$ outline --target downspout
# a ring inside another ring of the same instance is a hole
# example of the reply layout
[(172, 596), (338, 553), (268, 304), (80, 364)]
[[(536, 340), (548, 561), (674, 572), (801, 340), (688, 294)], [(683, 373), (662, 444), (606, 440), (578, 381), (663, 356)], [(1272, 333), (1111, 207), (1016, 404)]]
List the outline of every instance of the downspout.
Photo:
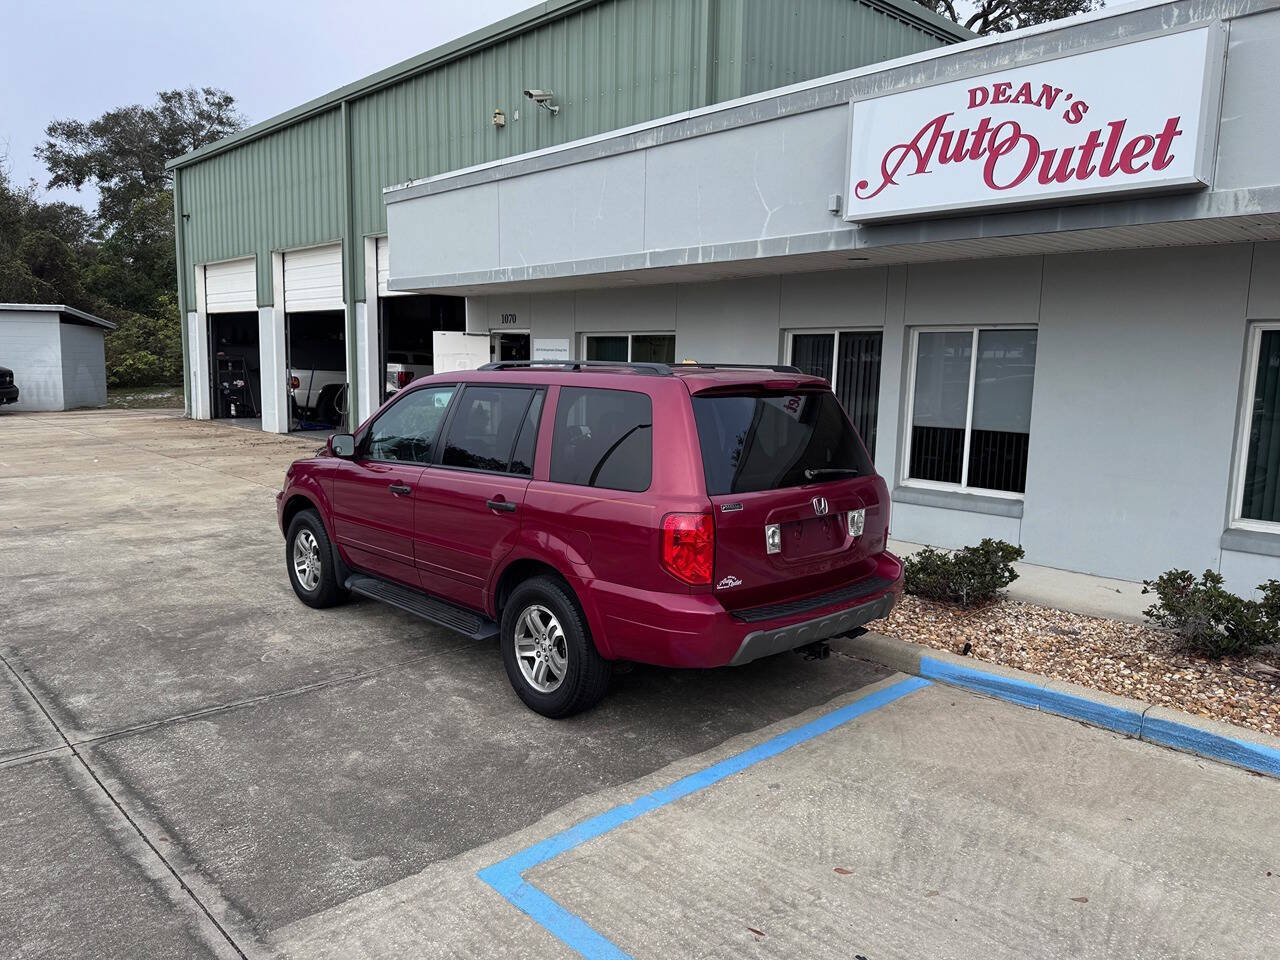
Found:
[(354, 432), (359, 424), (358, 414), (359, 378), (356, 321), (356, 265), (357, 247), (355, 233), (353, 170), (353, 151), (350, 110), (350, 101), (344, 99), (341, 104), (343, 208), (344, 221), (342, 251), (342, 259), (345, 319), (345, 335), (347, 378), (346, 417), (348, 430)]
[(703, 36), (702, 58), (701, 99), (699, 106), (708, 106), (715, 102), (716, 93), (717, 45), (717, 36), (719, 27), (718, 12), (719, 0), (703, 0), (701, 11), (701, 22), (700, 26)]
[(189, 350), (187, 324), (187, 302), (185, 285), (186, 267), (183, 204), (181, 185), (182, 167), (175, 167), (173, 173), (173, 204), (174, 220), (178, 318), (181, 338), (184, 403), (184, 413), (189, 418), (192, 414), (190, 380), (190, 368), (191, 356)]

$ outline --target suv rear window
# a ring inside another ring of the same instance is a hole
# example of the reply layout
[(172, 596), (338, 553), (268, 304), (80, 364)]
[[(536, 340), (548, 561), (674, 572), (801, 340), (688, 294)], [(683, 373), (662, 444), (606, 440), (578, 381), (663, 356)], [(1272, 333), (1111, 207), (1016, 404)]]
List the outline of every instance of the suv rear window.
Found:
[(650, 485), (652, 470), (652, 404), (649, 396), (638, 392), (603, 389), (561, 388), (557, 406), (551, 456), (550, 481), (634, 492), (646, 491)]
[(835, 479), (870, 475), (875, 471), (836, 397), (829, 391), (785, 395), (761, 394), (694, 396), (692, 402), (698, 431), (708, 494), (712, 496), (770, 490)]

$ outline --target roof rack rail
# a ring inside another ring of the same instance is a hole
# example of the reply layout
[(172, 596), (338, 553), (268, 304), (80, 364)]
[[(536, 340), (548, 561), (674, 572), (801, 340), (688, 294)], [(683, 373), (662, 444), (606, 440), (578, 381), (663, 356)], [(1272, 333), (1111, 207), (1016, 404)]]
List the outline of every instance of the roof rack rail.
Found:
[(697, 362), (686, 361), (682, 363), (670, 365), (674, 368), (689, 367), (699, 369), (731, 369), (754, 370), (767, 370), (778, 373), (799, 374), (804, 373), (801, 369), (792, 365), (756, 364)]
[(659, 376), (672, 376), (671, 366), (666, 363), (543, 359), (517, 361), (499, 361), (481, 365), (478, 370), (487, 371), (542, 367), (557, 367), (579, 372), (585, 369), (627, 369), (648, 375)]
[(698, 362), (686, 362), (669, 364), (660, 362), (637, 362), (547, 359), (490, 362), (479, 367), (480, 371), (490, 371), (552, 367), (578, 372), (595, 369), (624, 369), (655, 376), (671, 376), (680, 369), (724, 370), (764, 370), (785, 374), (802, 374), (803, 370), (791, 365)]

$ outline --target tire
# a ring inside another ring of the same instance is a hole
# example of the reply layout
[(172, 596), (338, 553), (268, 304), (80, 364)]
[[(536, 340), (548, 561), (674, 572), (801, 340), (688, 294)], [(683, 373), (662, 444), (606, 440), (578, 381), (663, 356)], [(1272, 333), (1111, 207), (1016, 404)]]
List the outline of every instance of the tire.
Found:
[(565, 718), (596, 705), (607, 692), (611, 666), (597, 651), (576, 597), (564, 582), (549, 576), (538, 576), (525, 581), (515, 588), (504, 608), (500, 628), (501, 653), (509, 680), (518, 695), (529, 708), (544, 716), (555, 719)]
[(345, 602), (350, 595), (338, 578), (334, 551), (320, 516), (315, 510), (307, 509), (299, 512), (290, 523), (286, 537), (286, 566), (293, 589), (303, 603), (314, 608), (328, 608)]
[(316, 403), (314, 414), (317, 421), (341, 427), (346, 413), (345, 395), (346, 385), (329, 384), (322, 389)]

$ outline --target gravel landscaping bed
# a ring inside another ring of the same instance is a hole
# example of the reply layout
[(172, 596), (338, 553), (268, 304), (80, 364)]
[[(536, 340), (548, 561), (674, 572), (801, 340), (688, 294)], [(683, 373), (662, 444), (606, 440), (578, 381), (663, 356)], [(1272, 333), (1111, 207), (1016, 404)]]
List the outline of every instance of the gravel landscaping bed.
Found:
[(1142, 625), (1080, 615), (1006, 599), (981, 608), (968, 610), (904, 595), (887, 618), (868, 624), (868, 629), (899, 639), (959, 654), (970, 644), (968, 654), (978, 659), (1235, 724), (1280, 737), (1280, 650), (1274, 647), (1235, 659), (1207, 660), (1180, 651), (1174, 635)]

